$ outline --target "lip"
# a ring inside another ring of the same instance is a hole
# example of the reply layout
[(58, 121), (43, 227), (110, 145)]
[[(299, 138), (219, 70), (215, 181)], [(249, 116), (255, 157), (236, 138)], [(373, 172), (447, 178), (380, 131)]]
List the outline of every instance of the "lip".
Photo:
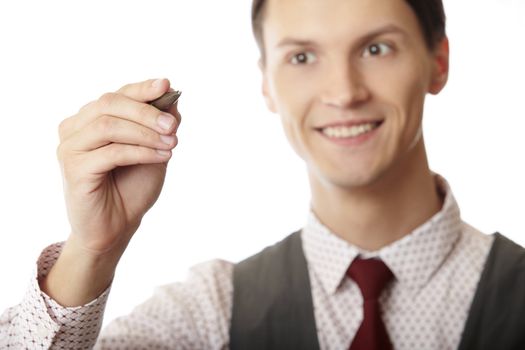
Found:
[[(377, 135), (384, 123), (384, 120), (378, 120), (376, 121), (371, 120), (367, 121), (356, 121), (337, 123), (332, 123), (322, 127), (315, 129), (324, 139), (329, 141), (334, 144), (341, 146), (350, 146), (354, 147), (363, 145), (368, 141), (372, 139)], [(379, 123), (373, 130), (361, 135), (356, 137), (342, 138), (329, 137), (322, 132), (322, 129), (327, 127), (348, 126), (370, 123), (372, 122)]]
[(320, 131), (325, 128), (332, 127), (351, 127), (356, 125), (373, 123), (377, 123), (382, 124), (384, 121), (384, 119), (373, 119), (367, 120), (364, 119), (360, 120), (338, 121), (328, 123), (314, 128), (319, 131)]

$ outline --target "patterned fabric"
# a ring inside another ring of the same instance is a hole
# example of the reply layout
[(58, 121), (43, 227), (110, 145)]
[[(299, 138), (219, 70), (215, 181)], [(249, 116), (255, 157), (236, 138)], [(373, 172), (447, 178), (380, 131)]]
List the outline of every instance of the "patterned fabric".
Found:
[(445, 195), (443, 209), (407, 236), (375, 252), (360, 250), (332, 233), (311, 213), (303, 235), (303, 246), (309, 267), (314, 309), (321, 349), (343, 349), (350, 344), (363, 318), (361, 294), (357, 285), (345, 275), (348, 266), (358, 254), (363, 258), (380, 257), (394, 274), (395, 280), (386, 287), (380, 299), (384, 322), (394, 349), (457, 349), (473, 296), (494, 237), (483, 234), (461, 221), (459, 209), (447, 183), (443, 178), (436, 176), (437, 185)]
[[(51, 348), (64, 349), (91, 349), (94, 342), (99, 332), (105, 305), (109, 292), (109, 288), (94, 301), (82, 307), (66, 308), (62, 307), (40, 290), (37, 278), (45, 276), (56, 261), (63, 247), (63, 243), (59, 243), (50, 246), (44, 250), (37, 262), (37, 269), (22, 303), (15, 307), (7, 310), (0, 319), (0, 349), (47, 349)], [(58, 346), (50, 346), (57, 343)], [(7, 337), (3, 336), (7, 333)]]
[[(380, 257), (393, 273), (396, 279), (386, 287), (380, 299), (384, 322), (395, 349), (454, 349), (458, 346), (471, 302), (493, 239), (461, 221), (458, 207), (446, 182), (436, 175), (437, 185), (446, 194), (443, 209), (410, 234), (376, 252), (361, 251), (329, 231), (311, 212), (302, 233), (303, 247), (308, 264), (317, 329), (321, 349), (347, 349), (363, 319), (361, 292), (358, 287), (345, 273), (351, 262), (358, 255), (364, 258)], [(112, 321), (102, 332), (94, 349), (227, 349), (232, 298), (232, 263), (221, 260), (214, 260), (192, 267), (188, 280), (182, 283), (175, 283), (158, 288), (153, 296), (130, 314)], [(109, 290), (86, 306), (64, 309), (40, 291), (36, 273), (26, 295), (20, 304), (4, 312), (0, 319), (0, 349), (89, 349), (95, 344)], [(38, 262), (38, 276), (43, 277), (56, 260), (61, 249), (61, 243), (46, 248)]]

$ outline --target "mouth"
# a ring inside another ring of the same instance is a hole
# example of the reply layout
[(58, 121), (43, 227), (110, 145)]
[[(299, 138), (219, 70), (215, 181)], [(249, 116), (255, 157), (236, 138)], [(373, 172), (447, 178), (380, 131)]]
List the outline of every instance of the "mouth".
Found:
[(326, 127), (316, 128), (316, 130), (320, 132), (325, 136), (331, 139), (356, 139), (373, 131), (379, 127), (385, 120), (380, 120), (378, 121), (356, 122), (344, 124), (337, 124), (325, 126)]

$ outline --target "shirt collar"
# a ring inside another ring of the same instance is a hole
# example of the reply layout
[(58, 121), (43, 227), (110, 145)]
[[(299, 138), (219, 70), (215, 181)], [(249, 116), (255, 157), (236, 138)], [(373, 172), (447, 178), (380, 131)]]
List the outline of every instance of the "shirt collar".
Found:
[(442, 263), (453, 247), (459, 237), (461, 229), (461, 221), (459, 208), (450, 188), (445, 179), (436, 174), (435, 179), (439, 191), (444, 194), (444, 203), (441, 210), (420, 226), (404, 237), (377, 251), (372, 252), (363, 250), (349, 243), (333, 233), (317, 219), (313, 211), (309, 212), (307, 223), (302, 232), (303, 247), (308, 264), (312, 268), (327, 292), (331, 294), (335, 293), (346, 275), (347, 270), (351, 262), (359, 255), (365, 258), (380, 257), (391, 270), (401, 285), (408, 288), (415, 293), (423, 287)]

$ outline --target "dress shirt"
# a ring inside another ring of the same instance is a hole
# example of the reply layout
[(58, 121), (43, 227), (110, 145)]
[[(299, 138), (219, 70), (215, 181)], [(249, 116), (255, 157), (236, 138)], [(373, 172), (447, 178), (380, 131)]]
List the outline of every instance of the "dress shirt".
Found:
[[(444, 198), (443, 208), (423, 224), (401, 239), (375, 252), (362, 250), (341, 239), (320, 222), (313, 212), (309, 213), (307, 222), (301, 234), (311, 285), (315, 319), (321, 349), (347, 349), (362, 320), (362, 297), (358, 287), (345, 273), (352, 260), (359, 255), (365, 258), (380, 257), (396, 276), (380, 297), (384, 323), (395, 349), (454, 349), (458, 347), (474, 294), (494, 237), (482, 233), (462, 221), (458, 206), (446, 181), (436, 174), (436, 183)], [(24, 300), (20, 304), (4, 312), (0, 320), (0, 349), (92, 349), (168, 349), (228, 349), (233, 290), (232, 283), (233, 263), (222, 260), (213, 260), (193, 267), (186, 281), (159, 287), (151, 298), (135, 308), (131, 314), (113, 320), (98, 337), (109, 289), (98, 298), (85, 306), (70, 308), (63, 308), (42, 292), (35, 274)], [(37, 263), (37, 273), (39, 277), (45, 276), (60, 254), (62, 244), (55, 244), (44, 250)]]

